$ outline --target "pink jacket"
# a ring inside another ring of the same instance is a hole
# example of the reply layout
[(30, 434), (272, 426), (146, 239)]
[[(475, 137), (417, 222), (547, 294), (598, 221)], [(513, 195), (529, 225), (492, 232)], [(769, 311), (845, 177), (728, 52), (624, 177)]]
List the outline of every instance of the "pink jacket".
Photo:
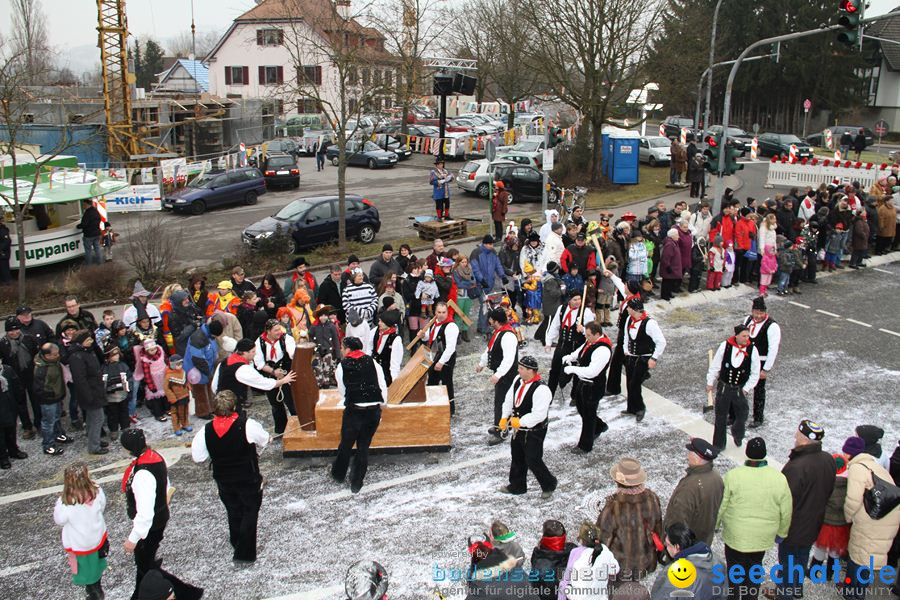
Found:
[(143, 346), (136, 346), (134, 349), (135, 359), (134, 380), (137, 382), (144, 380), (144, 364), (148, 363), (150, 367), (150, 373), (156, 388), (156, 392), (151, 392), (149, 388), (145, 387), (146, 398), (158, 398), (166, 396), (163, 388), (165, 372), (167, 368), (164, 351), (160, 347), (156, 355), (152, 357), (144, 351)]

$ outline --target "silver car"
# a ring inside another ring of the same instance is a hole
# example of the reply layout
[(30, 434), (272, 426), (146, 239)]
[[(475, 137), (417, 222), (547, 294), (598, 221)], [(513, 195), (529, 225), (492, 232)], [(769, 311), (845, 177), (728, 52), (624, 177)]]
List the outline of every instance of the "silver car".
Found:
[(639, 161), (648, 163), (650, 166), (663, 165), (668, 165), (671, 161), (671, 142), (668, 138), (659, 136), (648, 136), (639, 138)]
[(467, 162), (458, 173), (456, 179), (458, 187), (464, 191), (476, 194), (483, 198), (487, 198), (489, 194), (490, 184), (493, 174), (493, 169), (498, 165), (507, 164), (514, 165), (518, 163), (506, 160), (496, 160), (491, 162), (486, 159), (481, 159)]

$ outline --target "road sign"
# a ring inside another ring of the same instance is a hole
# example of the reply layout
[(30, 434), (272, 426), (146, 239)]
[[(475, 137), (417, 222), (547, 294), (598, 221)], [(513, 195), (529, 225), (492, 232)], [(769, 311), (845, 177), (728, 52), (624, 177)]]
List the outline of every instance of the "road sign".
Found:
[(554, 153), (553, 149), (543, 149), (542, 166), (542, 170), (546, 172), (552, 171), (554, 167)]
[(759, 123), (754, 123), (752, 126), (752, 131), (755, 133), (753, 134), (758, 134), (760, 129), (760, 127)]
[(880, 137), (882, 137), (888, 133), (889, 127), (888, 123), (884, 120), (879, 120), (874, 127), (874, 132)]
[(486, 158), (490, 161), (494, 161), (496, 158), (496, 144), (493, 139), (488, 139), (485, 144), (485, 154)]
[(803, 104), (804, 110), (805, 112), (809, 112), (810, 109), (812, 105), (812, 104), (809, 98), (805, 99)]

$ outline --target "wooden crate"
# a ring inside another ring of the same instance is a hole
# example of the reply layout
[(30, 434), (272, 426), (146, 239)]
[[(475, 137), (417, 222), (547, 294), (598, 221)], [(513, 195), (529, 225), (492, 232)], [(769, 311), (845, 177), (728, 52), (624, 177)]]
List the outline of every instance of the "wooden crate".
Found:
[(463, 220), (452, 220), (450, 221), (435, 221), (415, 222), (413, 226), (418, 232), (420, 239), (430, 241), (441, 238), (445, 240), (465, 237), (467, 234), (467, 221)]

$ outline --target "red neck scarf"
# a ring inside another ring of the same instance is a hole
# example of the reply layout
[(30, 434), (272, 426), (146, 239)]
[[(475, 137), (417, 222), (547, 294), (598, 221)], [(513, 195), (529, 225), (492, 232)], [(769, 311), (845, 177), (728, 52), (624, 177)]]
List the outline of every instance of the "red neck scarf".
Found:
[(620, 310), (625, 310), (625, 308), (630, 300), (634, 298), (640, 297), (640, 296), (639, 292), (638, 294), (629, 295), (624, 298), (620, 305)]
[(270, 341), (267, 335), (267, 332), (263, 332), (261, 336), (260, 336), (263, 342), (270, 345), (269, 359), (275, 361), (276, 346), (280, 341)]
[(440, 322), (436, 322), (432, 325), (429, 333), (428, 346), (432, 346), (435, 338), (440, 327), (450, 323), (454, 320), (450, 317), (444, 321)]
[(376, 351), (380, 351), (381, 349), (382, 340), (386, 338), (397, 331), (396, 327), (391, 327), (379, 333), (378, 338), (376, 345)]
[(554, 551), (561, 551), (564, 549), (566, 540), (566, 535), (560, 536), (546, 536), (542, 537), (539, 544), (543, 548)]
[(121, 486), (122, 492), (126, 492), (128, 483), (134, 468), (138, 465), (151, 464), (161, 462), (164, 460), (160, 455), (148, 447), (141, 455), (131, 462), (125, 470)]
[(356, 359), (360, 358), (365, 355), (362, 351), (356, 350), (349, 352), (346, 357), (349, 358)]
[(579, 358), (584, 356), (587, 351), (594, 346), (602, 342), (606, 343), (607, 345), (611, 345), (611, 342), (607, 336), (603, 335), (594, 342), (590, 343), (586, 343), (579, 354)]
[(515, 403), (516, 407), (520, 406), (523, 398), (524, 392), (527, 386), (540, 380), (540, 375), (538, 372), (534, 377), (527, 381), (523, 381), (517, 392)]
[(227, 358), (226, 363), (229, 367), (237, 363), (245, 364), (249, 364), (249, 360), (239, 354), (235, 352)]
[(734, 335), (727, 340), (727, 344), (737, 349), (739, 353), (745, 357), (748, 357), (748, 350), (750, 346), (749, 341), (747, 345), (742, 346), (737, 343)]
[(650, 316), (644, 310), (638, 318), (631, 317), (629, 325), (629, 329), (636, 329), (640, 324), (640, 322), (645, 320)]
[(573, 315), (577, 314), (577, 309), (572, 309), (574, 308), (569, 307), (567, 311), (563, 320), (562, 327), (566, 328), (570, 327), (572, 323), (572, 319)]
[(212, 423), (215, 432), (219, 438), (223, 437), (228, 431), (239, 416), (236, 412), (226, 417), (218, 416), (214, 416)]
[(513, 331), (512, 326), (507, 323), (502, 326), (498, 329), (493, 332), (490, 339), (488, 343), (488, 350), (491, 351), (496, 340), (502, 332), (507, 331)]
[(748, 327), (750, 331), (751, 337), (755, 337), (757, 328), (763, 326), (768, 319), (768, 314), (762, 321), (757, 323), (752, 317), (750, 323)]

